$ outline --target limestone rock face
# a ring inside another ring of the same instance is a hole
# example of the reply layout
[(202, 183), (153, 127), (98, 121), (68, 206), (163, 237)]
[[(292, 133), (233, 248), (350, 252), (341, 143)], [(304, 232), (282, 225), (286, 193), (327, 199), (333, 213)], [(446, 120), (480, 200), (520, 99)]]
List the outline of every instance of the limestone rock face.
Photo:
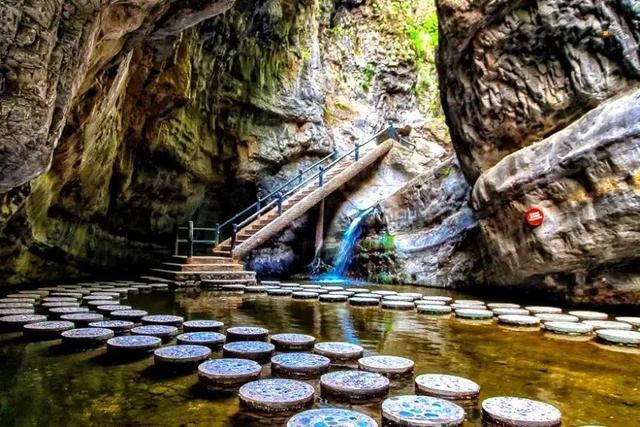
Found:
[[(537, 143), (507, 156), (478, 179), (473, 192), (473, 206), (478, 214), (481, 232), (480, 245), (486, 268), (482, 280), (488, 284), (528, 286), (554, 293), (573, 302), (636, 304), (640, 295), (638, 276), (640, 233), (640, 91), (636, 90), (602, 104), (563, 130)], [(541, 227), (530, 229), (524, 222), (525, 211), (531, 207), (539, 207), (546, 215)]]
[(451, 131), (452, 140), (465, 175), (472, 182), (507, 155), (542, 139), (566, 126), (610, 97), (640, 85), (640, 3), (632, 0), (537, 0), (524, 2), (516, 0), (438, 0), (441, 34), (439, 56), (439, 68), (443, 105)]

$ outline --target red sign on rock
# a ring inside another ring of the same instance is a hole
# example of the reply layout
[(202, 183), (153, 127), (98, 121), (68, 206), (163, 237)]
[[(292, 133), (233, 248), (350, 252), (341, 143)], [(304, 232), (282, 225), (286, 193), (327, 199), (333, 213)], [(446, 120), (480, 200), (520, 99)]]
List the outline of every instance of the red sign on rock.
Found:
[(528, 210), (525, 215), (525, 220), (528, 225), (533, 228), (540, 226), (544, 220), (544, 214), (542, 210), (534, 207)]

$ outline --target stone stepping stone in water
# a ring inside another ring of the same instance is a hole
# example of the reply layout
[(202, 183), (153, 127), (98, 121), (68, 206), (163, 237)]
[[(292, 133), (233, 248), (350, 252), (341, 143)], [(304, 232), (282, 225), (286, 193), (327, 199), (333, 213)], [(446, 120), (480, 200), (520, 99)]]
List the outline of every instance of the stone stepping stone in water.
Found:
[(320, 288), (330, 292), (344, 291), (345, 289), (344, 287), (340, 286), (323, 286)]
[(635, 327), (640, 327), (640, 317), (635, 317), (621, 316), (615, 318), (616, 321), (628, 323)]
[(213, 391), (217, 391), (236, 387), (259, 378), (261, 373), (262, 368), (260, 364), (252, 360), (233, 358), (225, 358), (223, 359), (211, 360), (201, 363), (198, 367), (198, 372), (199, 382), (206, 388)]
[(541, 320), (535, 316), (521, 315), (514, 314), (512, 315), (502, 315), (498, 316), (498, 323), (505, 325), (508, 325), (512, 327), (516, 327), (537, 328), (540, 326)]
[(333, 291), (329, 292), (329, 295), (343, 295), (349, 297), (356, 295), (354, 294), (356, 293), (352, 291), (348, 291), (344, 290), (346, 291)]
[(218, 332), (204, 331), (197, 331), (195, 332), (189, 332), (181, 334), (177, 336), (177, 343), (180, 345), (187, 345), (191, 344), (196, 345), (203, 345), (213, 349), (218, 349), (223, 346), (226, 340), (226, 336)]
[(122, 310), (112, 311), (108, 314), (111, 318), (119, 320), (125, 320), (134, 322), (139, 323), (143, 317), (147, 316), (149, 312), (142, 310), (135, 310), (132, 309), (128, 310)]
[(592, 326), (594, 330), (607, 329), (628, 330), (632, 330), (633, 328), (631, 324), (623, 322), (603, 320), (586, 320), (581, 323), (583, 323)]
[(153, 291), (165, 291), (170, 289), (170, 287), (168, 283), (151, 283), (150, 285)]
[(148, 335), (158, 337), (165, 341), (170, 339), (174, 337), (178, 334), (178, 330), (175, 326), (161, 325), (145, 325), (143, 326), (133, 327), (130, 332), (135, 335)]
[(36, 311), (35, 310), (32, 306), (31, 308), (0, 308), (0, 317), (16, 315), (21, 315), (32, 314)]
[(333, 426), (338, 427), (378, 427), (377, 422), (367, 415), (351, 410), (335, 408), (321, 408), (308, 410), (297, 414), (290, 418), (287, 423), (287, 427), (329, 427)]
[(401, 301), (390, 301), (386, 299), (383, 299), (381, 304), (383, 308), (393, 310), (412, 310), (415, 308), (415, 304), (413, 302)]
[(227, 342), (242, 341), (266, 341), (270, 330), (264, 328), (258, 327), (240, 327), (234, 327), (228, 328), (226, 332), (227, 336)]
[(358, 360), (359, 369), (364, 371), (378, 373), (393, 378), (412, 374), (415, 363), (411, 360), (406, 358), (395, 356), (379, 355), (377, 356), (372, 356), (364, 357)]
[(561, 425), (561, 414), (559, 410), (550, 404), (528, 399), (515, 397), (495, 397), (486, 399), (482, 403), (482, 415), (483, 421), (497, 423), (501, 426), (524, 427), (555, 427)]
[(363, 347), (355, 344), (344, 342), (322, 342), (314, 345), (314, 352), (328, 358), (332, 361), (352, 361), (360, 359), (363, 355), (364, 351)]
[(239, 390), (239, 398), (242, 406), (254, 410), (271, 413), (295, 411), (312, 406), (315, 400), (315, 391), (312, 386), (302, 381), (287, 379), (266, 379), (250, 382), (243, 385)]
[(266, 286), (281, 286), (281, 283), (278, 281), (267, 281), (261, 280), (260, 283), (261, 285)]
[(423, 298), (423, 294), (415, 292), (401, 292), (396, 296), (407, 297), (411, 297), (415, 301)]
[(90, 347), (99, 346), (105, 343), (106, 341), (114, 336), (114, 331), (110, 329), (93, 327), (73, 329), (61, 333), (62, 340), (63, 344), (72, 346), (85, 347)]
[(380, 295), (372, 293), (357, 293), (352, 296), (358, 298), (363, 298), (376, 299), (380, 300), (384, 297), (381, 295)]
[(60, 318), (62, 320), (73, 322), (76, 326), (85, 327), (91, 324), (89, 323), (102, 321), (105, 317), (101, 314), (95, 313), (84, 313), (74, 313), (61, 315)]
[(112, 299), (108, 299), (110, 300), (91, 300), (86, 302), (86, 303), (89, 307), (94, 309), (100, 306), (113, 305), (117, 303)]
[(508, 315), (516, 315), (529, 316), (530, 314), (528, 310), (520, 308), (494, 308), (492, 310), (495, 316)]
[(481, 306), (485, 306), (485, 302), (479, 300), (467, 299), (455, 299), (453, 302), (457, 304), (464, 305), (471, 305), (476, 306), (480, 305)]
[(268, 286), (263, 286), (258, 285), (254, 286), (249, 286), (245, 287), (244, 292), (247, 293), (267, 293), (267, 292), (269, 288)]
[(127, 292), (126, 290), (118, 289), (112, 289), (114, 290), (110, 290), (107, 292), (91, 292), (91, 295), (97, 296), (101, 296), (110, 297), (116, 300), (124, 298), (128, 297), (127, 296)]
[(384, 376), (377, 373), (354, 370), (346, 370), (344, 371), (336, 371), (322, 375), (320, 380), (321, 392), (323, 396), (330, 396), (339, 400), (354, 401), (360, 401), (382, 397), (388, 394), (390, 386), (390, 381)]
[(97, 295), (87, 295), (89, 296), (85, 296), (81, 299), (84, 304), (88, 304), (89, 301), (118, 301), (112, 297), (108, 297)]
[(437, 296), (431, 295), (423, 295), (422, 300), (433, 301), (441, 301), (447, 303), (449, 303), (453, 301), (452, 297), (436, 295)]
[(546, 313), (538, 313), (534, 316), (539, 318), (543, 322), (579, 322), (579, 318), (568, 314)]
[(113, 312), (124, 311), (129, 310), (133, 310), (133, 307), (126, 305), (121, 305), (117, 304), (115, 305), (108, 305), (100, 306), (96, 307), (97, 312), (98, 312), (105, 315), (109, 315)]
[(26, 304), (35, 305), (37, 302), (37, 300), (32, 298), (2, 298), (1, 300), (0, 298), (0, 303), (5, 304), (21, 303)]
[(133, 322), (124, 320), (107, 320), (105, 321), (101, 321), (93, 322), (89, 323), (89, 327), (98, 328), (104, 328), (113, 330), (116, 333), (122, 333), (130, 331), (134, 328), (135, 324)]
[(376, 291), (372, 291), (371, 294), (378, 295), (382, 297), (397, 295), (399, 293), (395, 291), (378, 290), (374, 290)]
[(126, 335), (112, 338), (107, 341), (107, 349), (110, 354), (119, 355), (124, 355), (145, 353), (160, 347), (162, 340), (158, 337), (143, 335)]
[(600, 312), (592, 311), (581, 311), (570, 311), (568, 314), (578, 317), (581, 321), (588, 320), (608, 320), (608, 314)]
[(420, 299), (413, 302), (417, 305), (415, 306), (422, 305), (431, 305), (448, 306), (448, 304), (446, 302), (442, 301), (430, 300), (426, 300)]
[(587, 324), (576, 322), (552, 321), (548, 322), (544, 322), (543, 329), (548, 332), (556, 334), (569, 335), (585, 335), (589, 334), (593, 331), (593, 327)]
[(84, 307), (55, 307), (48, 310), (49, 314), (51, 315), (52, 319), (60, 319), (63, 315), (67, 314), (80, 313), (88, 313), (90, 308)]
[(456, 317), (473, 320), (488, 320), (493, 318), (493, 313), (492, 311), (481, 309), (468, 308), (464, 309), (456, 309), (455, 312)]
[(59, 302), (77, 302), (77, 298), (67, 297), (47, 297), (42, 299), (43, 304), (44, 303)]
[(349, 304), (353, 306), (379, 306), (380, 304), (380, 299), (374, 298), (352, 297), (350, 298), (349, 299)]
[(318, 289), (322, 289), (322, 286), (320, 285), (308, 284), (304, 284), (299, 286), (301, 287), (299, 288), (311, 290)]
[(274, 345), (276, 350), (281, 351), (303, 351), (312, 350), (316, 341), (315, 337), (309, 335), (296, 333), (282, 333), (282, 334), (271, 335), (270, 342)]
[(413, 427), (430, 426), (450, 427), (462, 425), (466, 416), (464, 409), (458, 405), (450, 401), (434, 397), (424, 396), (405, 395), (392, 397), (385, 400), (382, 405), (382, 413), (383, 425), (392, 427), (399, 426)]
[(141, 321), (143, 325), (165, 325), (179, 327), (183, 324), (184, 320), (182, 316), (168, 315), (150, 315), (142, 317)]
[(41, 304), (41, 307), (46, 309), (49, 310), (52, 308), (65, 307), (79, 307), (81, 303), (77, 302), (48, 302)]
[(274, 296), (278, 297), (283, 296), (289, 296), (294, 292), (290, 289), (276, 288), (271, 288), (267, 290), (267, 294), (270, 296)]
[[(490, 309), (505, 309), (503, 308), (510, 309), (519, 309), (522, 307), (518, 304), (510, 303), (489, 303), (485, 305)], [(528, 314), (528, 309), (527, 312)]]
[(544, 306), (526, 306), (525, 309), (527, 309), (532, 315), (539, 314), (558, 314), (562, 313), (562, 309), (558, 307)]
[(347, 295), (338, 295), (329, 293), (327, 294), (319, 295), (319, 298), (320, 302), (337, 303), (342, 303), (347, 302), (349, 298), (348, 297)]
[(0, 309), (34, 309), (34, 305), (35, 304), (31, 303), (21, 302), (23, 303), (0, 303)]
[(49, 292), (50, 291), (40, 290), (36, 290), (38, 289), (34, 290), (22, 290), (17, 292), (17, 294), (25, 295), (33, 297), (35, 297), (38, 299), (48, 296)]
[(466, 310), (468, 309), (473, 310), (487, 310), (486, 306), (482, 305), (474, 305), (464, 304), (452, 303), (450, 306), (455, 310), (461, 310), (459, 309)]
[(449, 315), (452, 311), (451, 307), (444, 305), (442, 305), (418, 304), (420, 305), (416, 305), (416, 309), (418, 313), (426, 314), (431, 315)]
[(387, 296), (383, 297), (383, 302), (386, 301), (391, 301), (410, 302), (414, 302), (415, 298), (411, 296), (397, 295), (389, 295), (391, 296)]
[(183, 323), (183, 328), (185, 332), (202, 332), (206, 331), (211, 332), (221, 332), (224, 326), (224, 323), (219, 321), (213, 320), (188, 320)]
[(75, 298), (75, 300), (79, 300), (84, 296), (82, 292), (53, 292), (49, 294), (49, 297), (60, 297)]
[(272, 356), (275, 350), (275, 346), (273, 344), (260, 341), (238, 341), (236, 342), (228, 343), (223, 346), (223, 358), (239, 358), (252, 360), (261, 362), (269, 360)]
[(281, 288), (286, 289), (302, 289), (300, 285), (295, 283), (282, 283), (278, 286)]
[(29, 314), (23, 314), (21, 315), (12, 315), (0, 317), (0, 330), (5, 331), (20, 331), (25, 325), (39, 322), (43, 322), (47, 320), (47, 317), (43, 315)]
[(628, 331), (613, 329), (602, 329), (595, 331), (596, 336), (600, 342), (608, 344), (625, 346), (636, 347), (640, 347), (640, 332), (634, 331)]
[(72, 330), (74, 327), (74, 323), (67, 321), (46, 321), (42, 322), (30, 323), (23, 326), (23, 332), (25, 337), (36, 340), (47, 340), (60, 338), (60, 334), (65, 331)]
[(316, 292), (304, 291), (295, 291), (293, 292), (292, 293), (292, 298), (297, 299), (318, 299), (319, 295), (320, 294)]
[(174, 346), (169, 346), (157, 349), (154, 352), (154, 363), (161, 366), (182, 367), (191, 366), (202, 362), (208, 359), (212, 353), (211, 349), (205, 346), (199, 345), (178, 345)]
[(317, 354), (305, 353), (284, 353), (271, 357), (271, 370), (275, 375), (284, 377), (309, 378), (314, 378), (328, 371), (331, 362), (329, 358)]
[(462, 400), (477, 399), (480, 392), (480, 386), (472, 380), (457, 376), (441, 374), (423, 374), (415, 378), (415, 386), (416, 394), (425, 395), (451, 400)]

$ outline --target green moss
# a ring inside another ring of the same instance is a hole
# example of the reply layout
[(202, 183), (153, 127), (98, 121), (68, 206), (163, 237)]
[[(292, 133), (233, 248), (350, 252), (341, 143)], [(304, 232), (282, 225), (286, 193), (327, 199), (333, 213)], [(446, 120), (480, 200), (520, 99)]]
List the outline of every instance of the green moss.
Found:
[(368, 92), (370, 88), (372, 81), (375, 76), (377, 72), (376, 68), (372, 63), (368, 63), (362, 71), (362, 75), (360, 81), (361, 86), (364, 90)]

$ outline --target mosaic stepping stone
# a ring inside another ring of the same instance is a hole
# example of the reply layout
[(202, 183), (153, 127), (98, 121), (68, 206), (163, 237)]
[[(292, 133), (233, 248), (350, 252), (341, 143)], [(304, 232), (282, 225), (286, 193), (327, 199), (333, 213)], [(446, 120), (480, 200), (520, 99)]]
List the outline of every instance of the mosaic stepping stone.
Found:
[(247, 293), (266, 293), (269, 288), (268, 286), (261, 286), (257, 285), (255, 286), (249, 286), (245, 287), (244, 292)]
[(220, 290), (224, 292), (243, 292), (245, 289), (246, 285), (238, 284), (228, 284), (220, 286)]
[(273, 373), (279, 376), (303, 378), (312, 378), (320, 375), (326, 372), (330, 366), (330, 359), (320, 355), (308, 353), (284, 353), (271, 357), (271, 368)]
[(568, 314), (578, 317), (581, 321), (588, 320), (608, 320), (608, 314), (600, 312), (592, 311), (584, 311), (578, 310), (576, 311), (570, 311)]
[(74, 329), (62, 332), (61, 335), (63, 344), (78, 346), (98, 346), (104, 344), (106, 341), (114, 336), (114, 331), (110, 329), (93, 327), (89, 327), (83, 328)]
[(419, 304), (421, 305), (416, 305), (416, 309), (418, 313), (433, 315), (443, 315), (450, 314), (452, 311), (451, 307), (445, 305), (441, 305)]
[(338, 295), (329, 293), (327, 294), (319, 295), (319, 298), (320, 302), (337, 303), (343, 303), (348, 301), (348, 296), (346, 295)]
[(20, 303), (34, 305), (36, 304), (37, 300), (32, 298), (2, 298), (1, 300), (0, 298), (0, 303), (5, 304), (11, 304)]
[(344, 290), (345, 291), (333, 291), (329, 292), (329, 295), (343, 295), (349, 297), (356, 295), (354, 294), (356, 293), (352, 291), (348, 291)]
[(378, 295), (382, 297), (396, 295), (399, 293), (395, 291), (377, 290), (376, 290), (371, 292), (373, 294)]
[(104, 321), (93, 322), (89, 323), (89, 327), (100, 328), (105, 328), (110, 329), (117, 333), (121, 333), (129, 331), (133, 329), (135, 325), (132, 321), (119, 320), (108, 320)]
[(113, 312), (131, 310), (133, 309), (133, 307), (126, 305), (122, 305), (116, 304), (118, 305), (108, 305), (100, 306), (96, 307), (96, 309), (99, 313), (103, 314), (108, 315)]
[(174, 326), (164, 325), (145, 325), (143, 326), (134, 327), (131, 329), (131, 333), (137, 335), (146, 335), (155, 336), (165, 340), (175, 337), (178, 333), (178, 329)]
[(225, 335), (216, 332), (204, 331), (197, 331), (195, 332), (189, 332), (181, 334), (177, 336), (177, 343), (180, 345), (185, 345), (189, 344), (198, 345), (203, 345), (213, 349), (219, 348), (224, 344), (226, 339)]
[[(522, 307), (518, 304), (510, 303), (490, 303), (486, 304), (489, 309), (501, 309), (505, 308), (510, 309), (519, 309)], [(527, 312), (528, 314), (528, 309)]]
[(635, 327), (640, 327), (640, 317), (635, 317), (622, 316), (614, 318), (618, 321), (628, 323)]
[(44, 303), (57, 302), (77, 302), (77, 298), (65, 297), (47, 297), (42, 299), (43, 304)]
[(541, 320), (534, 316), (511, 314), (498, 316), (498, 323), (511, 326), (532, 328), (533, 327), (539, 327)]
[(292, 293), (292, 298), (297, 299), (318, 299), (319, 295), (320, 294), (316, 292), (304, 291), (295, 291), (293, 292)]
[(312, 336), (304, 334), (292, 333), (282, 333), (282, 334), (271, 335), (270, 341), (278, 351), (292, 351), (309, 350), (313, 349), (316, 339)]
[(514, 315), (529, 316), (529, 311), (525, 309), (519, 308), (493, 308), (492, 310), (495, 316), (508, 315)]
[(383, 424), (387, 423), (392, 426), (401, 426), (414, 427), (431, 426), (446, 427), (461, 426), (466, 416), (464, 409), (458, 405), (450, 401), (434, 397), (426, 396), (420, 396), (406, 395), (392, 397), (385, 400), (382, 405), (382, 414)]
[(592, 326), (594, 330), (607, 329), (628, 330), (632, 330), (633, 326), (631, 324), (623, 322), (603, 320), (584, 320), (582, 323)]
[(636, 347), (640, 347), (640, 332), (634, 331), (628, 331), (612, 329), (602, 329), (595, 331), (595, 333), (598, 340), (604, 343), (618, 345)]
[(22, 329), (24, 325), (40, 322), (43, 322), (47, 320), (47, 317), (43, 315), (29, 314), (24, 314), (20, 315), (12, 315), (0, 317), (0, 329), (4, 331), (18, 331)]
[(314, 345), (314, 352), (328, 358), (332, 361), (340, 361), (357, 360), (361, 358), (364, 352), (364, 347), (355, 344), (344, 342), (322, 342)]
[(219, 332), (224, 328), (224, 323), (219, 321), (213, 320), (190, 320), (183, 323), (183, 328), (185, 332), (198, 332), (202, 331), (215, 332)]
[(548, 322), (543, 322), (543, 329), (548, 332), (556, 334), (569, 335), (587, 335), (593, 331), (593, 327), (587, 324), (576, 322), (552, 321)]
[(87, 304), (89, 300), (90, 301), (112, 301), (112, 302), (117, 300), (112, 297), (108, 297), (97, 295), (87, 295), (89, 296), (84, 296), (82, 299), (83, 303)]
[(198, 375), (200, 383), (207, 388), (215, 391), (223, 389), (236, 387), (259, 378), (262, 370), (261, 365), (254, 361), (245, 359), (231, 358), (222, 358), (224, 359), (211, 360), (201, 363), (198, 367)]
[(72, 322), (77, 326), (85, 327), (89, 325), (89, 323), (102, 321), (105, 317), (101, 314), (95, 313), (79, 312), (81, 313), (74, 313), (61, 315), (59, 319)]
[(447, 296), (443, 296), (435, 295), (437, 296), (429, 295), (423, 295), (422, 300), (443, 301), (441, 302), (449, 303), (454, 300), (453, 299), (453, 298)]
[(34, 304), (32, 303), (28, 303), (23, 302), (19, 303), (0, 303), (0, 309), (10, 309), (14, 308), (15, 309), (34, 309)]
[(49, 293), (49, 291), (43, 290), (39, 290), (35, 289), (37, 290), (22, 290), (17, 292), (17, 294), (32, 296), (36, 297), (39, 299), (43, 297), (46, 297)]
[(300, 285), (295, 283), (282, 283), (278, 286), (281, 288), (288, 289), (302, 289)]
[(488, 310), (467, 308), (468, 309), (456, 309), (455, 312), (456, 317), (465, 319), (478, 320), (487, 320), (493, 318), (493, 312)]
[(267, 294), (270, 296), (289, 296), (294, 292), (290, 289), (276, 288), (271, 288), (267, 290)]
[(90, 308), (84, 307), (55, 307), (48, 310), (49, 314), (55, 319), (57, 319), (66, 314), (81, 313), (88, 313)]
[(378, 427), (377, 422), (367, 415), (351, 410), (335, 408), (323, 408), (304, 411), (291, 417), (287, 423), (287, 427), (374, 427)]
[(355, 401), (359, 401), (381, 397), (386, 395), (389, 391), (390, 383), (386, 377), (377, 373), (352, 370), (338, 371), (325, 374), (320, 378), (321, 391), (323, 396), (327, 395), (342, 400)]
[(370, 289), (366, 288), (352, 287), (349, 287), (344, 289), (357, 293), (369, 293), (371, 292)]
[(546, 313), (538, 313), (534, 316), (539, 318), (543, 322), (552, 322), (556, 321), (561, 322), (579, 322), (579, 318), (568, 314)]
[(17, 315), (32, 314), (36, 311), (35, 310), (32, 306), (31, 308), (0, 308), (0, 317), (5, 316)]
[(443, 301), (427, 300), (419, 299), (420, 300), (416, 300), (413, 302), (417, 305), (415, 306), (422, 305), (431, 305), (448, 306), (448, 304), (447, 303)]
[(412, 302), (416, 299), (415, 298), (411, 296), (395, 295), (389, 295), (391, 296), (387, 296), (383, 297), (383, 302), (386, 301), (393, 301), (408, 302)]
[(49, 297), (72, 297), (78, 300), (82, 298), (83, 294), (82, 292), (53, 292), (49, 294)]
[(212, 352), (211, 349), (205, 346), (197, 345), (178, 345), (176, 346), (169, 346), (157, 349), (154, 352), (154, 362), (159, 365), (191, 365), (196, 363), (200, 363), (206, 360), (210, 357)]
[(503, 423), (498, 425), (518, 427), (553, 427), (561, 425), (561, 414), (559, 410), (553, 406), (546, 403), (528, 399), (515, 397), (494, 397), (482, 401), (482, 407), (483, 421), (498, 423)]
[(317, 290), (322, 289), (322, 287), (321, 285), (305, 284), (304, 285), (300, 285), (301, 290), (302, 289), (311, 290)]
[(363, 298), (376, 299), (380, 300), (384, 297), (381, 295), (380, 295), (372, 293), (357, 293), (352, 296), (355, 298)]
[(108, 299), (110, 300), (90, 300), (85, 303), (91, 308), (95, 308), (99, 306), (113, 305), (116, 304), (113, 299)]
[(40, 305), (42, 306), (40, 307), (48, 309), (62, 307), (79, 307), (81, 303), (77, 302), (47, 302)]
[(562, 313), (562, 309), (558, 307), (544, 306), (526, 306), (525, 309), (527, 309), (532, 315), (545, 313), (546, 314), (558, 314)]
[(126, 292), (122, 292), (124, 293), (122, 294), (119, 292), (92, 292), (91, 295), (108, 297), (117, 300), (119, 300), (123, 295), (126, 296)]
[(233, 327), (227, 329), (227, 342), (240, 341), (266, 341), (270, 330), (264, 328), (258, 327)]
[(406, 358), (395, 356), (380, 355), (378, 356), (374, 356), (364, 357), (358, 360), (358, 365), (361, 370), (365, 371), (379, 373), (391, 377), (408, 375), (412, 373), (415, 365), (413, 361)]
[(126, 320), (138, 323), (144, 317), (148, 315), (148, 312), (144, 310), (136, 310), (130, 309), (132, 310), (124, 310), (112, 311), (108, 314), (111, 318), (121, 320)]
[(380, 304), (380, 299), (376, 298), (371, 298), (355, 297), (356, 296), (349, 298), (349, 304), (353, 306), (379, 306)]
[(321, 288), (329, 292), (344, 291), (345, 289), (344, 287), (340, 286), (322, 286)]
[(476, 306), (481, 305), (479, 306), (484, 306), (485, 304), (484, 302), (479, 300), (465, 299), (456, 299), (455, 298), (454, 303), (461, 305), (471, 305)]
[(158, 337), (142, 335), (128, 335), (111, 338), (107, 342), (107, 349), (109, 353), (121, 355), (126, 354), (144, 353), (157, 348), (161, 346), (162, 340)]
[(401, 301), (390, 301), (386, 299), (383, 299), (381, 304), (383, 308), (393, 310), (412, 310), (415, 308), (415, 304), (413, 302)]
[(260, 281), (260, 284), (266, 286), (279, 286), (282, 284), (278, 281), (267, 281), (264, 280)]
[(150, 315), (142, 317), (141, 321), (143, 325), (164, 325), (180, 327), (184, 321), (183, 317), (179, 316), (171, 315)]
[(74, 328), (74, 323), (67, 321), (46, 321), (42, 322), (30, 323), (23, 326), (23, 331), (25, 336), (31, 339), (43, 340), (60, 338), (60, 334), (65, 331), (70, 330)]
[(271, 413), (276, 412), (287, 412), (302, 409), (311, 406), (315, 400), (315, 389), (310, 385), (300, 381), (288, 379), (266, 379), (250, 382), (243, 385), (239, 391), (239, 397), (241, 405), (254, 410)]
[(478, 398), (480, 391), (480, 386), (473, 381), (462, 377), (442, 374), (424, 374), (416, 377), (415, 384), (416, 394), (425, 395), (452, 400), (459, 400), (474, 399)]
[(486, 306), (482, 305), (474, 305), (464, 304), (452, 303), (450, 306), (455, 310), (487, 310)]
[(238, 341), (236, 342), (228, 343), (223, 346), (223, 358), (240, 358), (258, 361), (264, 361), (269, 360), (275, 351), (275, 347), (273, 344), (260, 341)]

